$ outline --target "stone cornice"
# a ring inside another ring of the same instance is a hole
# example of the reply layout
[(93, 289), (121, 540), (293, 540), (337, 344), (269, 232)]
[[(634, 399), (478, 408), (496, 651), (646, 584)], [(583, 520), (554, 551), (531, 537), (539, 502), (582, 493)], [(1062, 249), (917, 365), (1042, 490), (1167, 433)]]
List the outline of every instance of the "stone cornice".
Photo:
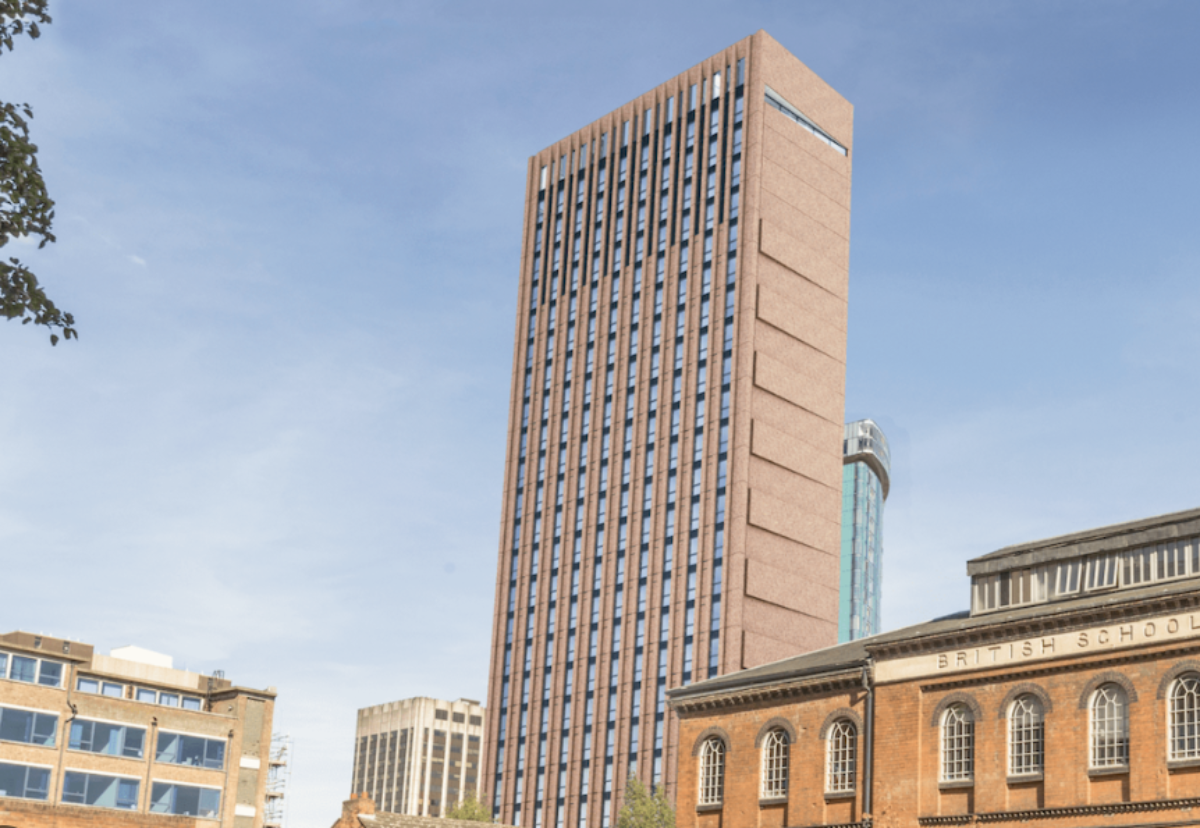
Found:
[(1089, 805), (1031, 810), (991, 812), (948, 816), (926, 816), (917, 818), (920, 826), (930, 826), (1023, 821), (1083, 816), (1106, 815), (1179, 809), (1188, 809), (1200, 806), (1200, 798), (1182, 798), (1175, 799)]
[(723, 691), (671, 700), (669, 704), (676, 713), (682, 717), (720, 710), (728, 710), (768, 701), (774, 702), (843, 690), (849, 687), (861, 687), (862, 673), (860, 667), (852, 670), (843, 669), (836, 672), (773, 682), (768, 684), (738, 687)]
[(1193, 590), (1118, 604), (1082, 607), (1064, 612), (1053, 612), (1054, 604), (1036, 605), (1047, 613), (1023, 618), (985, 623), (963, 629), (900, 640), (866, 644), (866, 649), (876, 661), (978, 646), (993, 642), (1028, 639), (1050, 633), (1062, 633), (1095, 626), (1133, 620), (1169, 612), (1200, 608), (1200, 591)]

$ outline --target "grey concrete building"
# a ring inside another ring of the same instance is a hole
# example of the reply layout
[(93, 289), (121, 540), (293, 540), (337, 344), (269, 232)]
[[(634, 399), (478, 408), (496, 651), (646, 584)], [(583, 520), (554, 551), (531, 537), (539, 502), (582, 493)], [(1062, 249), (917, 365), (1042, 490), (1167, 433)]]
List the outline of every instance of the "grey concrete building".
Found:
[(358, 711), (352, 794), (367, 794), (383, 812), (438, 817), (470, 795), (479, 796), (480, 760), (485, 710), (478, 702), (466, 699), (450, 701), (418, 697), (364, 708)]

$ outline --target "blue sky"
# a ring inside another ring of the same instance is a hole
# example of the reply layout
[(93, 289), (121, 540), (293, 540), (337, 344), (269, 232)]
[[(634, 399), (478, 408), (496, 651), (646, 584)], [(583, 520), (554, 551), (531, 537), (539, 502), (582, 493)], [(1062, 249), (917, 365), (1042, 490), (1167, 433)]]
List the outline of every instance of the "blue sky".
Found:
[(296, 739), (290, 828), (325, 828), (348, 792), (356, 708), (414, 695), (485, 698), (525, 164), (528, 155), (757, 29), (763, 27), (856, 105), (847, 418), (875, 417), (893, 441), (894, 482), (885, 520), (884, 625), (893, 628), (965, 606), (964, 559), (1011, 543), (1200, 505), (1194, 462), (1200, 451), (1200, 205), (1199, 5), (1183, 2), (788, 2), (601, 4), (405, 2), (99, 3), (57, 0), (46, 35), (0, 58), (0, 98), (35, 105), (34, 136), (57, 209), (58, 243), (40, 252), (14, 243), (77, 322), (81, 339), (51, 349), (41, 331), (0, 324), (0, 541), (6, 577), (3, 626), (68, 636), (109, 648), (132, 643), (175, 655), (177, 665), (280, 690), (275, 726)]

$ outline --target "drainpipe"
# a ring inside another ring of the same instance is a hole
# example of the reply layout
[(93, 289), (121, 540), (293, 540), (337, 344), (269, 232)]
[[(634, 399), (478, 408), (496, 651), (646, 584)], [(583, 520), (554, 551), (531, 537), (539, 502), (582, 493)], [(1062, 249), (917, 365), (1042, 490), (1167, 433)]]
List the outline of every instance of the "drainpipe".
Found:
[(872, 818), (872, 792), (873, 745), (874, 703), (874, 689), (872, 684), (871, 663), (864, 664), (862, 676), (863, 688), (866, 693), (864, 745), (864, 772), (863, 821), (870, 825)]

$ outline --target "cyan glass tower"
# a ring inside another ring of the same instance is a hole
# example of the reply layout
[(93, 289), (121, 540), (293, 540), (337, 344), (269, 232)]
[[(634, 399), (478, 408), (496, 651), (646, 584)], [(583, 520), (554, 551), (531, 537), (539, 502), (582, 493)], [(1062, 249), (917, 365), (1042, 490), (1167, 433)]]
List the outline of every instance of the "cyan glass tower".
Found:
[(872, 635), (879, 631), (881, 582), (883, 511), (889, 488), (890, 458), (886, 437), (876, 423), (867, 419), (846, 424), (844, 434), (839, 609), (839, 643)]

